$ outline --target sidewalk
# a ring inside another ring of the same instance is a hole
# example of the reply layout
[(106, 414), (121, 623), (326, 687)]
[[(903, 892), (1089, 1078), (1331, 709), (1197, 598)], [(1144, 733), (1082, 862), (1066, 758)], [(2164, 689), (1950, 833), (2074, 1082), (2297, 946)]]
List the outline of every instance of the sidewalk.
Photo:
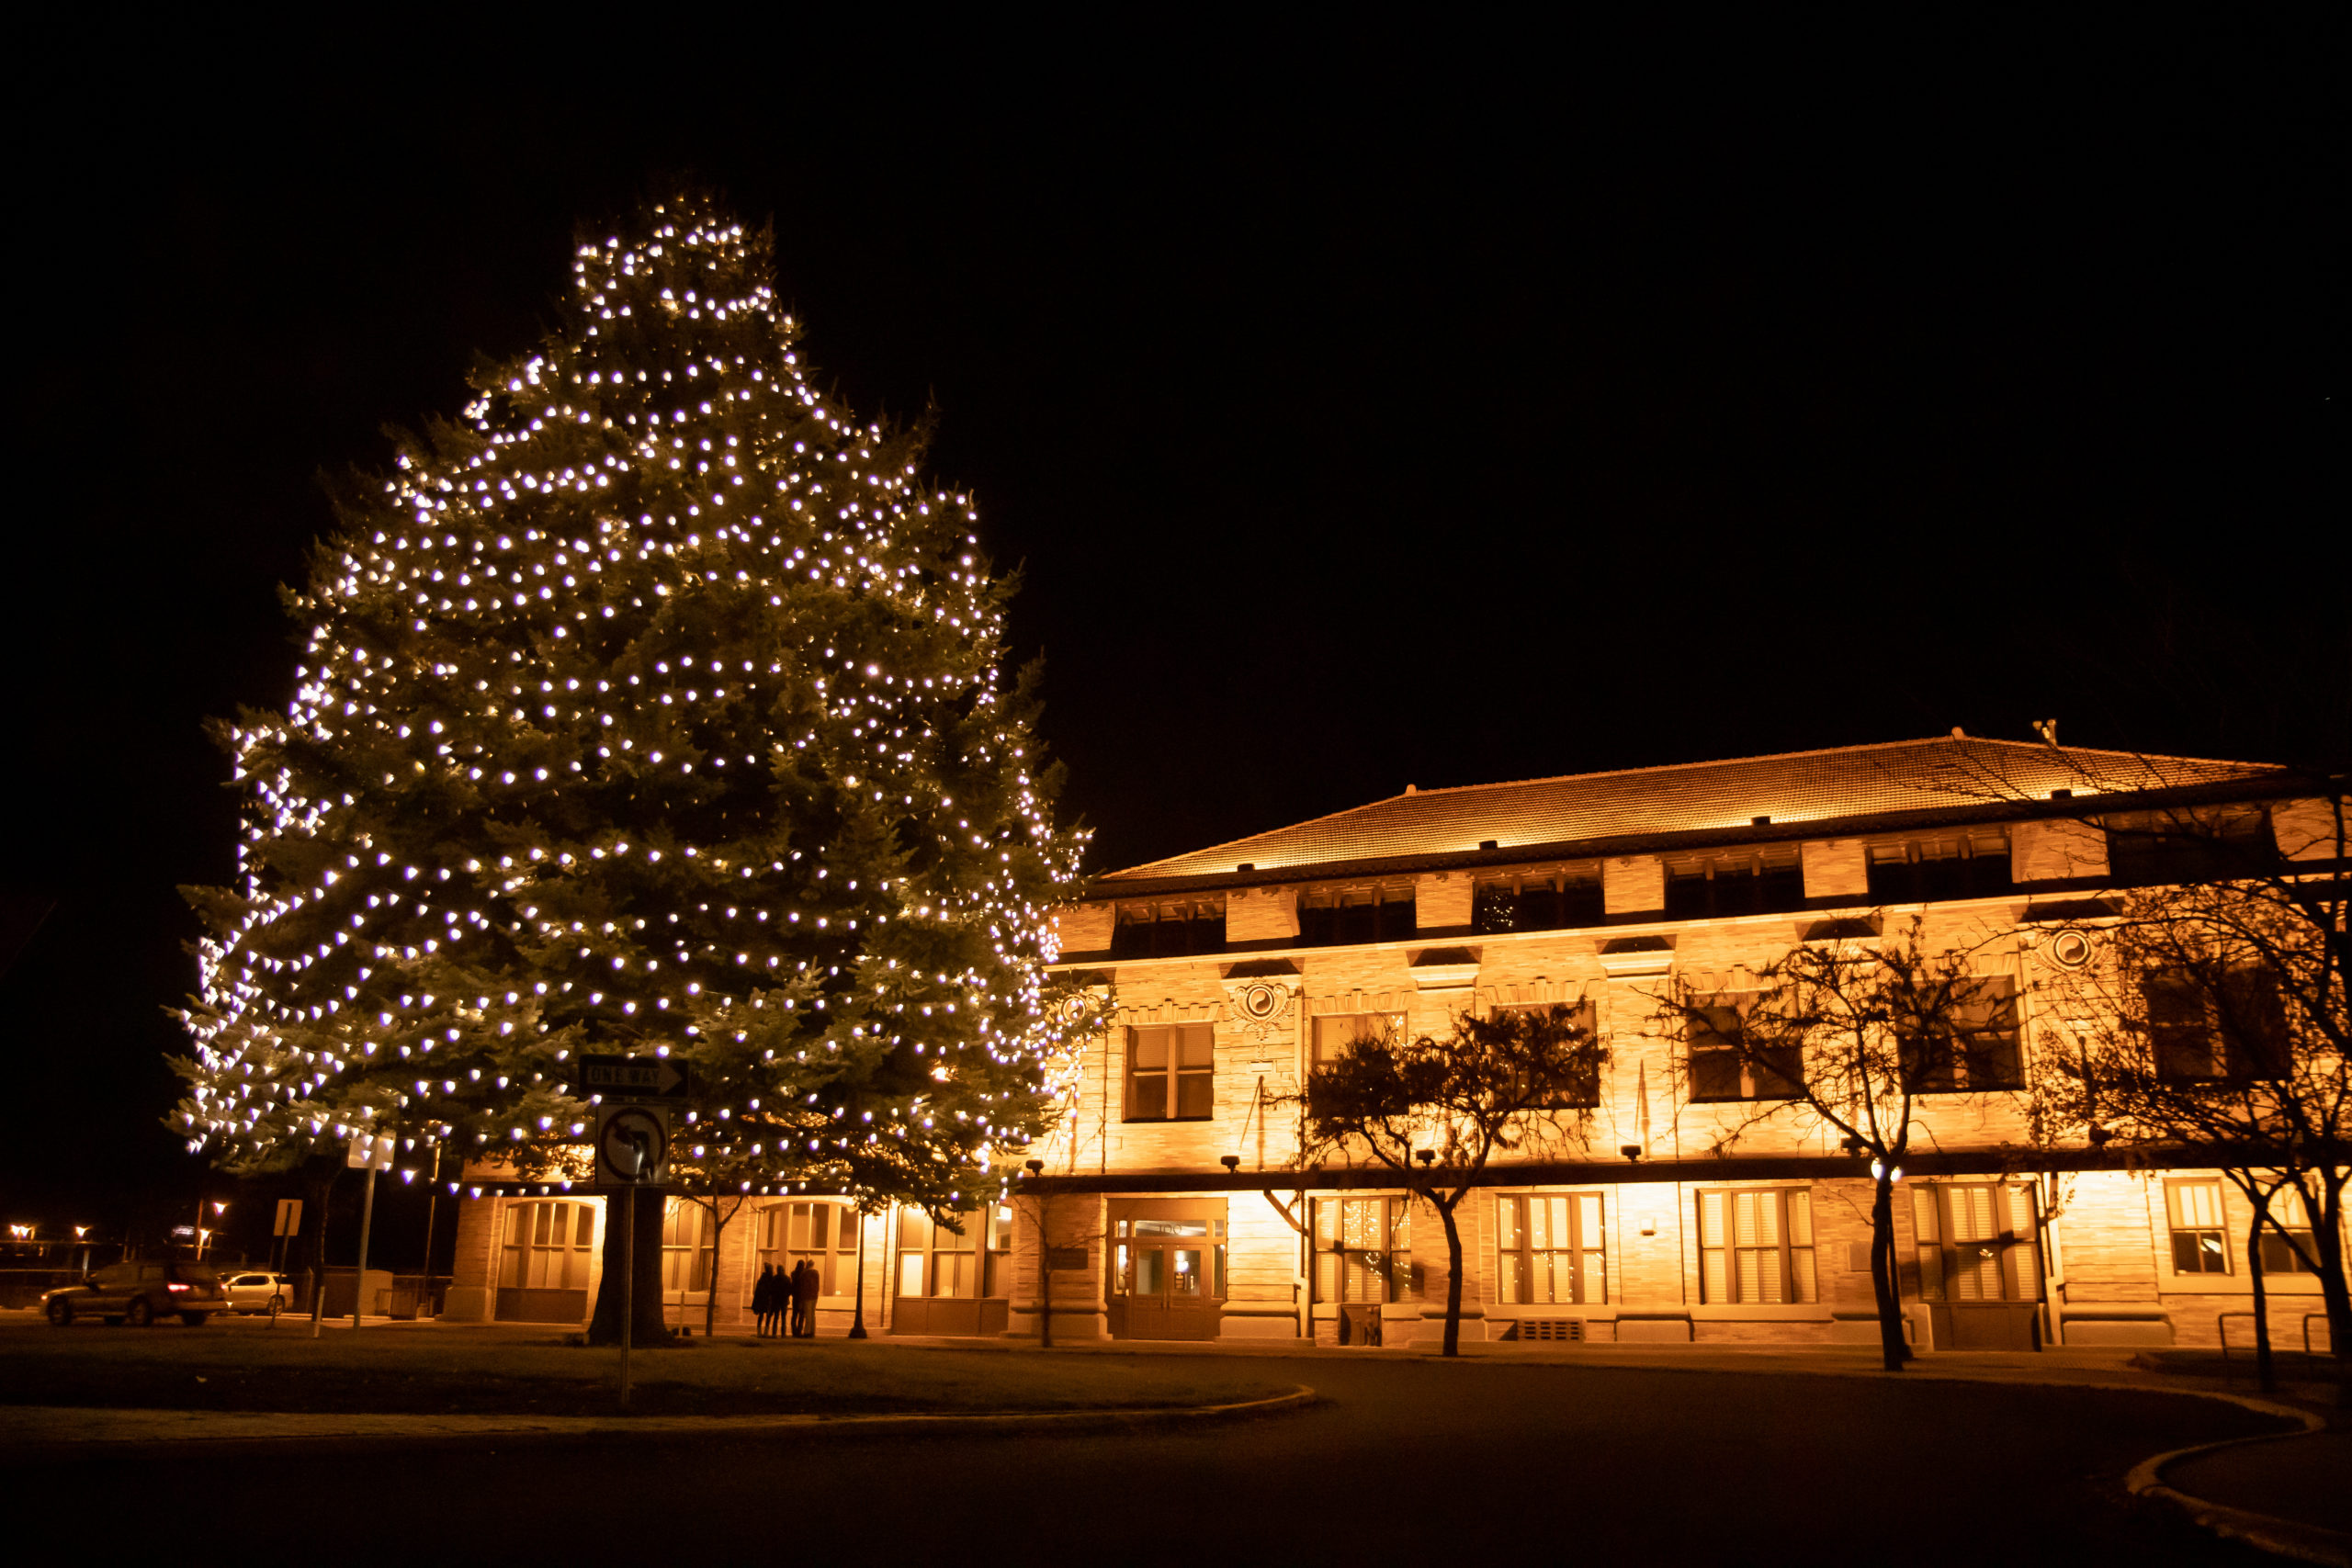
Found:
[(2297, 1518), (2352, 1537), (2352, 1432), (2324, 1431), (2279, 1439), (2233, 1445), (2175, 1461), (2164, 1467), (2164, 1482), (2185, 1494), (2245, 1511)]
[(1312, 1404), (1316, 1391), (1303, 1383), (1283, 1393), (1253, 1399), (1203, 1405), (1056, 1410), (724, 1416), (417, 1415), (322, 1414), (0, 1405), (0, 1464), (32, 1451), (72, 1448), (85, 1451), (198, 1442), (207, 1446), (292, 1443), (321, 1444), (390, 1440), (453, 1441), (633, 1438), (667, 1435), (706, 1438), (821, 1428), (830, 1438), (849, 1432), (897, 1433), (938, 1428), (1068, 1429), (1262, 1416)]

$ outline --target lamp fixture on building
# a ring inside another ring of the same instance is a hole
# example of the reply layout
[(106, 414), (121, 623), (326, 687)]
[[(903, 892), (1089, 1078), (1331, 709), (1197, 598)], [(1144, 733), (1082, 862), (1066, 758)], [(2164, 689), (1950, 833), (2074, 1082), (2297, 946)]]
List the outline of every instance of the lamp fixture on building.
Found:
[(1642, 1157), (1643, 1146), (1636, 1143), (1629, 1143), (1620, 1145), (1620, 1153), (1630, 1162), (1637, 1162)]
[(1240, 1156), (1229, 1154), (1219, 1156), (1219, 1162), (1229, 1174), (1237, 1172), (1240, 1160)]

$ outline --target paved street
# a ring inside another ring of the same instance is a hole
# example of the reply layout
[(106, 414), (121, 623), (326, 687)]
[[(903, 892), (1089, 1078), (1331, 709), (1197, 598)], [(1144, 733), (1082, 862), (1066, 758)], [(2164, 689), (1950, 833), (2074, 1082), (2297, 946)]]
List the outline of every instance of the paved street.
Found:
[(304, 1550), (334, 1560), (531, 1561), (611, 1545), (663, 1559), (817, 1553), (819, 1560), (1169, 1562), (1555, 1562), (1758, 1563), (2260, 1562), (2271, 1561), (2123, 1495), (2120, 1477), (2153, 1451), (2273, 1428), (2275, 1423), (2211, 1401), (2138, 1392), (1641, 1369), (1318, 1357), (1266, 1361), (1317, 1386), (1326, 1402), (1301, 1416), (1069, 1436), (782, 1436), (718, 1441), (667, 1434), (576, 1443), (348, 1446), (307, 1454), (271, 1445), (206, 1456), (187, 1446), (40, 1460), (16, 1467), (13, 1486), (96, 1544), (235, 1540), (242, 1553)]

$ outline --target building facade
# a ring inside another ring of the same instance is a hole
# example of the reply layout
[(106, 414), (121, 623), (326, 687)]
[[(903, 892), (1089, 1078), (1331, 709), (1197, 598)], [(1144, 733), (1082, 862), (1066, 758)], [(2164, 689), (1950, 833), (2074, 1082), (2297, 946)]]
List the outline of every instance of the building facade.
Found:
[[(1060, 923), (1064, 972), (1115, 1006), (1112, 1026), (1089, 1044), (1063, 1118), (1005, 1194), (952, 1230), (910, 1210), (856, 1219), (821, 1196), (757, 1196), (710, 1246), (707, 1212), (674, 1201), (665, 1235), (665, 1294), (680, 1321), (742, 1325), (761, 1266), (810, 1258), (825, 1274), (819, 1332), (845, 1332), (856, 1306), (874, 1333), (1035, 1336), (1049, 1302), (1055, 1338), (1294, 1339), (1397, 1346), (1441, 1333), (1450, 1259), (1436, 1215), (1374, 1168), (1299, 1170), (1296, 1097), (1308, 1071), (1369, 1032), (1444, 1035), (1459, 1013), (1568, 1006), (1608, 1044), (1581, 1147), (1489, 1168), (1462, 1209), (1464, 1337), (1489, 1341), (1875, 1343), (1867, 1173), (1825, 1122), (1795, 1103), (1759, 1117), (1781, 1090), (1756, 1069), (1709, 1056), (1662, 998), (1683, 987), (1736, 1009), (1763, 967), (1806, 941), (1851, 941), (1917, 921), (1925, 946), (1967, 951), (1985, 1001), (1976, 1048), (1925, 1091), (1894, 1218), (1905, 1314), (1920, 1348), (2216, 1343), (2248, 1303), (2246, 1205), (2218, 1171), (2107, 1169), (2096, 1156), (2029, 1158), (2026, 1092), (2052, 983), (2097, 951), (2113, 891), (2195, 869), (2120, 826), (2152, 805), (2224, 796), (2281, 861), (2324, 866), (2342, 852), (2308, 802), (2265, 796), (2264, 768), (1971, 739), (1950, 739), (1402, 795), (1329, 817), (1103, 876)], [(484, 1184), (464, 1207), (452, 1315), (577, 1323), (594, 1298), (602, 1204), (594, 1198)], [(2282, 1258), (2267, 1280), (2286, 1343), (2321, 1309), (2315, 1280)]]

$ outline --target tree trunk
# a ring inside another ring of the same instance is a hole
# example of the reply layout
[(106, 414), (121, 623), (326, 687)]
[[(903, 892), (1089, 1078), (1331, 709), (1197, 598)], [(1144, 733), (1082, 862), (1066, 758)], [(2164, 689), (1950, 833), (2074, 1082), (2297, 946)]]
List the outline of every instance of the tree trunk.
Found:
[(2342, 1203), (2343, 1181), (2329, 1182), (2326, 1173), (2318, 1174), (2324, 1199), (2314, 1213), (2305, 1192), (2307, 1216), (2311, 1217), (2312, 1240), (2320, 1268), (2320, 1281), (2339, 1383), (2338, 1408), (2352, 1407), (2352, 1291), (2347, 1291), (2342, 1239), (2344, 1218)]
[(1038, 1303), (1041, 1348), (1053, 1348), (1051, 1323), (1053, 1310), (1052, 1296), (1048, 1199), (1040, 1198), (1037, 1201), (1038, 1266)]
[(636, 1205), (632, 1347), (645, 1348), (659, 1348), (669, 1343), (661, 1289), (662, 1239), (666, 1191), (654, 1186), (605, 1189), (607, 1206), (600, 1286), (589, 1332), (590, 1344), (616, 1346), (620, 1340), (624, 1233), (621, 1205), (633, 1200)]
[(711, 1243), (711, 1274), (706, 1306), (706, 1339), (711, 1337), (714, 1332), (719, 1267), (723, 1253), (720, 1246), (726, 1223), (741, 1206), (740, 1200), (722, 1212), (719, 1199), (714, 1194), (708, 1204), (712, 1218)]
[(1890, 1372), (1901, 1371), (1912, 1355), (1905, 1337), (1894, 1251), (1892, 1163), (1883, 1157), (1880, 1162), (1881, 1174), (1874, 1179), (1871, 1252), (1871, 1276), (1879, 1320), (1883, 1369)]
[(1449, 1257), (1447, 1303), (1442, 1342), (1442, 1356), (1449, 1358), (1458, 1357), (1464, 1269), (1463, 1247), (1455, 1213), (1456, 1198), (1453, 1202), (1435, 1200), (1446, 1236)]
[(315, 1216), (315, 1224), (309, 1227), (307, 1247), (311, 1315), (318, 1316), (322, 1309), (326, 1262), (326, 1244), (332, 1192), (344, 1167), (340, 1156), (322, 1155), (306, 1162), (303, 1172), (305, 1190), (306, 1213)]
[(2276, 1393), (2277, 1383), (2267, 1314), (2267, 1282), (2261, 1260), (2262, 1228), (2267, 1216), (2267, 1205), (2257, 1201), (2254, 1206), (2254, 1215), (2247, 1240), (2247, 1255), (2256, 1330), (2256, 1366), (2258, 1389), (2265, 1393)]

